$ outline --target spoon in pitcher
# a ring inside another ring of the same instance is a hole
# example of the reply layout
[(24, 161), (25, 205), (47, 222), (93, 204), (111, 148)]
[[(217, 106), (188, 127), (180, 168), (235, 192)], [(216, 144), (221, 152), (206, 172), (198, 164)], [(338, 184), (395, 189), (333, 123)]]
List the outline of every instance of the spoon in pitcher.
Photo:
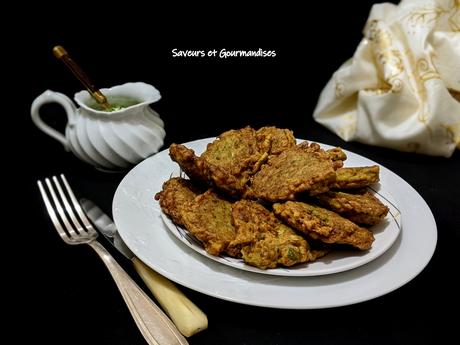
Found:
[(99, 104), (107, 111), (112, 111), (119, 110), (117, 106), (114, 106), (108, 103), (106, 96), (93, 84), (85, 72), (79, 67), (62, 46), (58, 45), (53, 48), (53, 53), (55, 57), (64, 62), (64, 63), (84, 86), (95, 100)]

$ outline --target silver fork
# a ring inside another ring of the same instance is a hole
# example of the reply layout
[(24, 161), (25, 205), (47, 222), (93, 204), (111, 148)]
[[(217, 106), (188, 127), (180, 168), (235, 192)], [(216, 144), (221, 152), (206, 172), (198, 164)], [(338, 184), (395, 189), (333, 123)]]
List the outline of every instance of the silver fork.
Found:
[[(62, 188), (58, 178), (53, 176), (52, 181), (47, 177), (44, 183), (37, 181), (42, 197), (49, 215), (60, 237), (69, 245), (87, 244), (95, 250), (109, 270), (125, 301), (137, 325), (149, 345), (184, 345), (189, 344), (168, 317), (152, 301), (129, 276), (110, 254), (97, 240), (98, 235), (80, 206), (64, 175), (60, 174), (64, 187)], [(53, 203), (49, 199), (48, 194), (50, 195)]]

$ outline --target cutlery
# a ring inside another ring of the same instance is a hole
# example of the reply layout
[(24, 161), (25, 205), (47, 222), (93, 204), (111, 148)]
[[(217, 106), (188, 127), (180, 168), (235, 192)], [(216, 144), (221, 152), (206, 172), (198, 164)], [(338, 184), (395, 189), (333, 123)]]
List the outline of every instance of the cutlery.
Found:
[[(129, 276), (110, 254), (97, 240), (98, 234), (88, 220), (80, 206), (64, 175), (59, 175), (65, 188), (62, 188), (58, 178), (54, 175), (51, 180), (47, 177), (44, 183), (37, 181), (40, 192), (49, 215), (58, 233), (65, 243), (72, 245), (87, 244), (94, 249), (109, 270), (137, 325), (148, 344), (157, 345), (187, 345), (188, 343), (171, 321), (152, 301)], [(48, 196), (52, 197), (53, 204)]]
[(81, 205), (89, 218), (95, 226), (113, 246), (121, 252), (126, 257), (133, 262), (134, 267), (140, 276), (151, 291), (157, 300), (169, 316), (182, 334), (188, 337), (207, 328), (208, 324), (207, 316), (191, 301), (170, 281), (150, 268), (137, 258), (125, 244), (121, 238), (113, 221), (97, 206), (92, 201), (85, 199), (80, 199)]

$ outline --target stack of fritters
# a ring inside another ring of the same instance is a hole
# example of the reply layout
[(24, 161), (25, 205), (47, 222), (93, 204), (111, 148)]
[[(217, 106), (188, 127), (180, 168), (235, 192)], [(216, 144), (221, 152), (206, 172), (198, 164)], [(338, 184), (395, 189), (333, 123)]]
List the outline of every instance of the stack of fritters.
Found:
[[(374, 238), (372, 232), (362, 226), (377, 224), (386, 216), (389, 209), (370, 193), (359, 189), (379, 181), (379, 167), (342, 168), (346, 156), (340, 147), (325, 151), (317, 144), (304, 142), (297, 145), (292, 131), (273, 127), (264, 127), (258, 130), (247, 127), (242, 129), (226, 131), (210, 144), (201, 156), (196, 156), (194, 151), (182, 145), (172, 144), (170, 148), (170, 156), (191, 179), (173, 178), (164, 183), (163, 190), (156, 195), (162, 209), (176, 224), (184, 227), (202, 242), (206, 251), (214, 255), (222, 253), (242, 259), (248, 264), (264, 269), (313, 261), (327, 253), (331, 243), (346, 244), (362, 250), (370, 249)], [(326, 243), (318, 248), (314, 248), (316, 242)]]
[(174, 144), (170, 145), (170, 155), (173, 161), (177, 162), (185, 173), (192, 179), (199, 181), (230, 195), (240, 197), (245, 195), (248, 191), (248, 183), (250, 179), (267, 159), (275, 156), (289, 148), (294, 147), (296, 143), (292, 131), (270, 127), (264, 127), (256, 131), (249, 127), (237, 130), (231, 130), (223, 133), (213, 142), (208, 145), (206, 151), (199, 157), (191, 150), (182, 145)]
[(279, 264), (288, 266), (312, 260), (320, 256), (325, 251), (310, 251), (307, 241), (290, 228), (277, 219), (274, 214), (255, 201), (244, 200), (230, 201), (216, 193), (211, 189), (202, 194), (196, 195), (187, 179), (173, 178), (164, 183), (163, 190), (156, 195), (164, 212), (178, 225), (183, 226), (201, 242), (208, 253), (215, 255), (225, 253), (233, 257), (242, 258), (246, 263), (263, 269), (275, 267)]

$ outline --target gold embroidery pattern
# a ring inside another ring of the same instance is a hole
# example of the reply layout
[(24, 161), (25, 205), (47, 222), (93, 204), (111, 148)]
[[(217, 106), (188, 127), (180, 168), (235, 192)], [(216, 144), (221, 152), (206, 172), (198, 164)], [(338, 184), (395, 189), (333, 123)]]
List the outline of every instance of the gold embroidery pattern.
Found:
[(391, 86), (392, 84), (391, 92), (397, 94), (398, 94), (401, 92), (403, 85), (402, 80), (398, 78), (394, 78), (390, 80)]
[(452, 31), (456, 32), (460, 32), (460, 0), (452, 0), (451, 5), (448, 9), (444, 8), (440, 5), (436, 6), (428, 6), (422, 7), (408, 14), (405, 18), (408, 22), (414, 26), (433, 26), (439, 19), (443, 15), (448, 15), (448, 23)]
[(430, 124), (430, 115), (431, 113), (428, 107), (428, 101), (427, 90), (425, 84), (426, 81), (433, 79), (439, 79), (441, 78), (432, 61), (435, 54), (430, 54), (428, 57), (415, 60), (411, 50), (409, 49), (404, 52), (409, 62), (409, 66), (413, 68), (408, 75), (410, 80), (409, 84), (412, 88), (414, 95), (418, 98), (420, 103), (417, 113), (417, 120), (425, 126), (430, 137), (433, 138), (434, 130)]
[(419, 96), (419, 99), (423, 105), (428, 101), (427, 100), (426, 90), (424, 85), (419, 77), (419, 71), (417, 68), (417, 63), (415, 57), (410, 49), (406, 49), (404, 53), (409, 62), (408, 65), (409, 69), (408, 74), (409, 81), (408, 85), (409, 85), (414, 95)]
[(379, 88), (367, 88), (363, 90), (365, 91), (372, 94), (379, 95), (385, 94), (391, 91), (391, 87), (386, 88), (383, 86)]
[(429, 117), (426, 113), (420, 112), (419, 111), (417, 118), (418, 116), (418, 121), (427, 126), (428, 129), (430, 130), (428, 123), (429, 123)]
[(458, 149), (459, 148), (460, 150), (460, 121), (457, 121), (459, 122), (450, 125), (442, 124), (441, 125), (441, 126), (444, 130), (448, 139), (450, 143), (455, 143)]
[(404, 71), (404, 66), (401, 54), (392, 44), (392, 38), (390, 32), (379, 26), (379, 21), (375, 20), (371, 21), (369, 26), (368, 37), (373, 49), (373, 54), (376, 64), (381, 67), (379, 74), (380, 84), (378, 88), (366, 90), (378, 94), (386, 93), (390, 91), (397, 94), (401, 92), (403, 85), (401, 78)]
[(336, 81), (335, 88), (335, 92), (336, 98), (340, 98), (343, 97), (345, 87), (342, 81)]
[(450, 27), (453, 32), (460, 32), (460, 0), (453, 0), (453, 5), (451, 9), (452, 13), (449, 17), (448, 22)]
[(422, 83), (426, 82), (427, 80), (434, 79), (441, 79), (440, 75), (436, 69), (433, 63), (432, 64), (433, 55), (431, 55), (429, 60), (424, 58), (419, 59), (417, 62), (416, 69), (416, 74)]
[(426, 26), (431, 25), (438, 20), (441, 15), (449, 12), (449, 11), (437, 6), (435, 7), (427, 7), (422, 8), (407, 15), (407, 19), (412, 25), (419, 26)]

